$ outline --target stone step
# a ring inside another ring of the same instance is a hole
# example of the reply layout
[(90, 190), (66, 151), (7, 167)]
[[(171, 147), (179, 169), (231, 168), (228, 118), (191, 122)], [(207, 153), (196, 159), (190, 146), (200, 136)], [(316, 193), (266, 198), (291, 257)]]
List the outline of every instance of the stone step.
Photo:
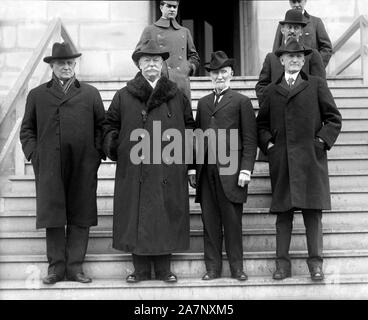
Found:
[[(331, 195), (332, 209), (341, 209), (352, 208), (359, 209), (366, 206), (367, 200), (368, 188), (357, 187), (349, 189), (344, 188), (344, 184), (337, 190), (331, 190)], [(0, 199), (0, 211), (25, 210), (35, 210), (36, 204), (34, 193), (16, 193), (18, 194), (10, 193), (4, 193)], [(250, 189), (248, 193), (247, 208), (266, 208), (270, 207), (271, 199), (271, 194), (270, 190), (258, 190)], [(97, 206), (98, 210), (112, 210), (113, 202), (113, 193), (99, 193), (97, 199)], [(193, 209), (199, 208), (199, 204), (194, 203), (194, 198), (192, 195), (189, 199), (190, 205)]]
[[(31, 232), (3, 232), (0, 236), (0, 249), (1, 255), (22, 255), (31, 254), (40, 255), (46, 252), (45, 231), (33, 231)], [(356, 250), (368, 248), (368, 228), (360, 227), (353, 229), (323, 229), (323, 246), (325, 250)], [(251, 229), (243, 228), (243, 250), (247, 252), (270, 251), (274, 252), (276, 249), (276, 235), (275, 228), (269, 229)], [(112, 248), (112, 230), (100, 231), (91, 230), (90, 235), (87, 254), (100, 254), (117, 253), (118, 251)], [(305, 229), (299, 228), (294, 228), (290, 248), (295, 251), (306, 250), (307, 246), (306, 242)], [(203, 252), (203, 229), (198, 229), (190, 231), (190, 248), (185, 252)]]
[[(360, 171), (350, 171), (352, 172), (330, 173), (330, 185), (331, 189), (339, 189), (342, 185), (346, 189), (361, 187), (368, 188), (368, 172)], [(25, 175), (23, 176), (11, 176), (10, 180), (12, 183), (12, 192), (35, 192), (35, 184), (33, 175)], [(266, 172), (253, 174), (252, 179), (249, 185), (249, 190), (253, 189), (260, 190), (270, 190), (271, 184), (268, 169)], [(114, 193), (115, 178), (113, 174), (109, 176), (98, 176), (98, 182), (97, 193)], [(195, 189), (191, 191), (195, 194)]]
[[(363, 226), (368, 226), (368, 212), (366, 208), (359, 209), (361, 210), (354, 209), (327, 211), (323, 211), (323, 225), (325, 229), (346, 229), (344, 230), (356, 229)], [(35, 211), (27, 210), (19, 211), (12, 211), (0, 212), (0, 233), (9, 232), (32, 232), (36, 230), (36, 215)], [(275, 227), (276, 215), (269, 213), (269, 208), (261, 208), (250, 210), (244, 206), (242, 221), (243, 228), (248, 229), (272, 229)], [(113, 214), (112, 210), (98, 211), (98, 225), (91, 228), (91, 230), (100, 231), (112, 230), (113, 220)], [(190, 211), (190, 224), (192, 229), (199, 229), (203, 228), (200, 207)], [(299, 211), (294, 214), (294, 228), (304, 228), (303, 218)]]
[[(0, 299), (7, 300), (129, 300), (129, 310), (125, 310), (126, 318), (134, 318), (134, 310), (140, 310), (142, 305), (148, 305), (143, 300), (191, 300), (190, 304), (186, 302), (184, 312), (181, 306), (182, 302), (171, 303), (165, 318), (181, 316), (185, 311), (189, 314), (203, 314), (203, 318), (208, 318), (211, 311), (207, 306), (215, 306), (212, 302), (205, 303), (193, 300), (316, 300), (344, 299), (349, 300), (353, 299), (360, 300), (368, 299), (368, 274), (327, 274), (323, 282), (312, 282), (309, 275), (301, 275), (286, 279), (280, 282), (269, 277), (249, 275), (248, 281), (242, 282), (229, 278), (222, 278), (209, 281), (203, 281), (198, 278), (180, 278), (176, 284), (167, 284), (157, 280), (145, 281), (133, 285), (127, 283), (122, 278), (94, 279), (92, 283), (84, 284), (67, 281), (60, 282), (51, 286), (45, 285), (39, 279), (19, 280), (5, 280), (0, 283)], [(239, 309), (240, 307), (236, 301), (230, 303), (231, 308), (225, 306), (229, 304), (217, 301), (216, 308), (220, 307), (220, 311), (216, 309), (218, 319), (222, 313), (224, 318), (230, 317), (230, 314), (240, 314)], [(163, 302), (159, 304), (166, 307), (167, 303)], [(164, 315), (157, 315), (160, 319)], [(187, 305), (191, 306), (190, 312)], [(200, 309), (195, 305), (200, 305)]]
[[(134, 271), (130, 254), (122, 253), (115, 254), (87, 254), (84, 263), (84, 272), (95, 279), (107, 279), (116, 278), (125, 279), (127, 275)], [(0, 280), (24, 280), (29, 279), (30, 274), (38, 274), (42, 277), (47, 274), (47, 269), (48, 265), (46, 255), (0, 255)], [(332, 274), (336, 275), (345, 274), (368, 274), (368, 250), (324, 250), (323, 256), (324, 260), (324, 271), (326, 275)], [(192, 278), (199, 279), (205, 272), (205, 267), (202, 253), (179, 253), (173, 254), (172, 261), (172, 271), (176, 273), (179, 278)], [(257, 276), (271, 277), (275, 267), (275, 252), (256, 252), (250, 253), (244, 252), (244, 266), (247, 273), (250, 277)], [(290, 251), (293, 275), (309, 275), (306, 261), (307, 255), (307, 251)], [(229, 266), (225, 253), (223, 256), (223, 276), (230, 276)]]
[[(351, 170), (360, 171), (368, 171), (368, 155), (348, 155), (346, 154), (338, 156), (335, 158), (328, 154), (329, 159), (328, 162), (329, 173), (350, 172)], [(108, 159), (108, 160), (101, 162), (98, 173), (98, 176), (115, 176), (116, 163)], [(255, 173), (268, 171), (268, 162), (256, 161), (255, 167), (253, 172)], [(25, 162), (25, 175), (34, 175), (33, 168), (30, 162)]]
[[(344, 97), (339, 97), (335, 99), (335, 102), (338, 108), (354, 108), (352, 109), (360, 108), (365, 109), (367, 106), (367, 101), (368, 97), (363, 97), (365, 98), (360, 97), (356, 98)], [(195, 94), (195, 91), (192, 96), (192, 107), (193, 111), (197, 110), (197, 108), (198, 100), (206, 94)], [(256, 110), (259, 108), (258, 101), (255, 96), (250, 96), (253, 108)], [(111, 98), (103, 99), (103, 103), (106, 111), (110, 106), (113, 95), (112, 93)]]

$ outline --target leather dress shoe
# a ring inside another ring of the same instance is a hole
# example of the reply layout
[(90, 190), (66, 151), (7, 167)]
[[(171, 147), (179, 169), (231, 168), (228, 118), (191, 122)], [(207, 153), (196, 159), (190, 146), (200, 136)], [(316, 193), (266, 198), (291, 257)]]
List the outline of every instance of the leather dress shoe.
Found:
[(278, 268), (273, 274), (273, 279), (278, 280), (282, 280), (286, 278), (291, 277), (291, 270), (287, 270), (280, 268)]
[(146, 280), (151, 280), (151, 277), (148, 275), (144, 274), (132, 273), (126, 277), (126, 282), (131, 283), (135, 283)]
[(171, 283), (173, 283), (177, 282), (177, 277), (174, 273), (170, 272), (170, 273), (165, 276), (167, 277), (164, 277), (163, 281)]
[(77, 273), (77, 274), (70, 276), (67, 277), (67, 280), (72, 281), (83, 283), (88, 283), (92, 282), (92, 279), (84, 275), (84, 273)]
[(243, 270), (238, 270), (240, 271), (237, 271), (232, 274), (232, 278), (236, 279), (240, 281), (245, 281), (249, 278), (248, 277), (246, 274)]
[(208, 271), (202, 278), (202, 280), (212, 280), (218, 278), (220, 278), (220, 275), (217, 273), (212, 271)]
[(321, 267), (317, 267), (315, 268), (310, 272), (311, 276), (311, 279), (314, 281), (320, 281), (324, 279), (324, 274)]
[(43, 283), (48, 285), (51, 284), (56, 284), (54, 283), (62, 281), (64, 277), (58, 275), (54, 273), (50, 274), (47, 275), (47, 276), (42, 279)]

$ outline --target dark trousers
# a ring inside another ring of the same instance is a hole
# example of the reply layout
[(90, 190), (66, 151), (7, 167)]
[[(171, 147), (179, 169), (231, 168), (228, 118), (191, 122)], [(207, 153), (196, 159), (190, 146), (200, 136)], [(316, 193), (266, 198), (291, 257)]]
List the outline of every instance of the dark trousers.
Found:
[[(313, 267), (322, 266), (323, 261), (322, 256), (323, 245), (322, 222), (322, 211), (320, 210), (304, 209), (302, 212), (306, 232), (308, 255), (307, 263), (310, 271)], [(288, 270), (291, 268), (291, 264), (289, 254), (289, 249), (290, 245), (293, 222), (294, 211), (291, 210), (286, 212), (278, 213), (276, 221), (276, 255), (277, 257), (276, 262), (277, 266)]]
[(135, 267), (135, 274), (142, 277), (147, 279), (151, 279), (151, 272), (152, 264), (153, 262), (156, 279), (164, 278), (169, 274), (170, 270), (170, 266), (171, 254), (163, 255), (140, 255), (132, 254), (134, 269)]
[(66, 274), (68, 276), (72, 276), (78, 273), (83, 272), (82, 268), (82, 264), (84, 260), (87, 249), (89, 236), (89, 227), (83, 227), (72, 225), (67, 225), (67, 227), (53, 228), (46, 228), (46, 235), (47, 257), (49, 263), (48, 274), (55, 273), (62, 277)]
[(243, 270), (243, 256), (242, 233), (242, 214), (243, 204), (232, 203), (227, 199), (222, 186), (217, 166), (209, 164), (204, 166), (201, 175), (200, 183), (201, 197), (202, 219), (204, 226), (204, 256), (207, 271), (213, 271), (220, 274), (222, 270), (222, 248), (223, 236), (225, 241), (225, 247), (230, 266), (231, 273), (235, 273), (239, 270)]

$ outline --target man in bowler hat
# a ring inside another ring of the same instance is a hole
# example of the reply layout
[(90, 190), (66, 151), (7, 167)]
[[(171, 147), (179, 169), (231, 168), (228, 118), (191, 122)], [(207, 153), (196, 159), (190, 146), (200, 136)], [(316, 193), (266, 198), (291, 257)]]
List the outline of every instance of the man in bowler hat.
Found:
[(54, 43), (52, 49), (52, 55), (42, 59), (52, 68), (52, 79), (30, 91), (27, 97), (25, 112), (20, 132), (20, 138), (26, 159), (31, 160), (35, 174), (37, 207), (36, 228), (46, 228), (46, 241), (48, 265), (48, 274), (42, 281), (46, 284), (53, 284), (64, 279), (85, 283), (92, 281), (83, 272), (82, 265), (87, 249), (90, 226), (97, 225), (97, 206), (96, 202), (97, 172), (102, 158), (105, 158), (102, 148), (102, 127), (105, 111), (98, 89), (77, 80), (75, 73), (76, 60), (81, 54), (73, 51), (68, 43)]
[(284, 68), (284, 72), (280, 75), (279, 79), (267, 86), (264, 93), (264, 100), (257, 115), (258, 139), (258, 144), (263, 153), (268, 154), (272, 193), (271, 212), (277, 214), (276, 225), (276, 269), (273, 275), (273, 279), (280, 280), (291, 276), (291, 261), (289, 255), (294, 210), (301, 210), (306, 230), (308, 253), (307, 263), (312, 280), (317, 281), (323, 280), (324, 276), (322, 268), (323, 261), (322, 252), (323, 247), (322, 228), (322, 210), (331, 209), (330, 191), (327, 158), (327, 151), (332, 148), (341, 130), (341, 116), (325, 80), (304, 73), (302, 69), (305, 59), (305, 55), (310, 54), (311, 50), (304, 47), (296, 39), (291, 39), (284, 48), (281, 48), (275, 52)]
[[(304, 20), (306, 24), (303, 29), (303, 33), (301, 37), (304, 45), (311, 48), (315, 49), (319, 52), (321, 56), (323, 61), (324, 67), (326, 67), (333, 53), (331, 41), (327, 33), (324, 25), (321, 18), (311, 15), (305, 10), (307, 0), (289, 0), (290, 8), (300, 10), (303, 16)], [(282, 25), (279, 23), (276, 33), (273, 46), (273, 50), (274, 52), (281, 46), (282, 42), (283, 34), (281, 31)]]
[[(263, 98), (263, 92), (266, 86), (272, 82), (276, 81), (281, 76), (284, 71), (284, 69), (280, 62), (280, 60), (275, 54), (275, 52), (271, 52), (266, 55), (255, 89), (257, 97), (261, 105)], [(301, 10), (291, 9), (286, 12), (284, 21), (280, 21), (281, 31), (283, 35), (283, 42), (280, 47), (284, 47), (291, 38), (295, 38), (303, 44), (303, 41), (301, 37), (303, 34), (303, 29), (306, 25)], [(302, 69), (304, 73), (320, 77), (324, 79), (326, 78), (326, 73), (320, 53), (314, 48), (311, 53), (305, 57), (305, 62)]]
[[(204, 253), (206, 272), (202, 279), (209, 280), (220, 277), (222, 272), (222, 244), (224, 236), (226, 251), (230, 266), (231, 276), (236, 279), (242, 281), (247, 280), (247, 276), (243, 269), (242, 223), (243, 203), (247, 201), (247, 186), (250, 181), (256, 155), (257, 143), (257, 136), (255, 116), (251, 102), (249, 98), (231, 89), (230, 84), (233, 74), (235, 60), (229, 58), (224, 51), (217, 51), (211, 54), (211, 61), (206, 68), (210, 75), (214, 89), (213, 92), (199, 100), (196, 118), (196, 127), (205, 132), (212, 129), (215, 133), (215, 144), (205, 140), (203, 150), (204, 163), (199, 163), (198, 152), (196, 156), (197, 161), (196, 172), (190, 172), (190, 182), (192, 187), (196, 187), (196, 202), (201, 203), (203, 226), (204, 224)], [(230, 154), (230, 163), (226, 164), (221, 161), (219, 156), (221, 152)], [(235, 161), (235, 168), (231, 172), (223, 169), (232, 167), (231, 161)], [(231, 131), (235, 132), (235, 144), (232, 140)], [(211, 155), (215, 155), (215, 161), (211, 161)]]

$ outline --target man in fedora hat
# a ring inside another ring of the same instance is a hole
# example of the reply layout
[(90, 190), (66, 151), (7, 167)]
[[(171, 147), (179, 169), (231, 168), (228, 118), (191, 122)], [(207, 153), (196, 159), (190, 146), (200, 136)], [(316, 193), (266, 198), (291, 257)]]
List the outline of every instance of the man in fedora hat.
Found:
[[(303, 42), (306, 46), (317, 50), (320, 54), (322, 58), (325, 67), (327, 66), (330, 59), (332, 55), (332, 45), (329, 37), (327, 33), (324, 25), (321, 19), (317, 17), (310, 15), (305, 9), (305, 7), (307, 0), (289, 0), (290, 6), (292, 9), (296, 9), (302, 12), (304, 20), (306, 24), (303, 28), (303, 33), (301, 37)], [(276, 33), (273, 46), (273, 51), (275, 51), (279, 48), (282, 43), (283, 34), (281, 31), (282, 25), (279, 23)]]
[[(266, 86), (272, 82), (277, 81), (284, 71), (284, 69), (280, 62), (280, 59), (276, 56), (274, 52), (271, 52), (266, 55), (259, 77), (259, 79), (255, 87), (257, 97), (260, 105), (262, 103), (263, 95), (263, 91)], [(306, 24), (301, 11), (299, 10), (291, 9), (286, 12), (284, 21), (280, 21), (282, 35), (284, 40), (281, 47), (284, 47), (290, 38), (295, 38), (303, 44), (301, 37), (303, 33), (303, 28)], [(326, 73), (321, 56), (317, 50), (313, 48), (312, 53), (305, 57), (305, 62), (302, 69), (304, 73), (320, 77), (324, 79), (326, 78)]]
[(136, 48), (137, 49), (148, 39), (155, 39), (158, 43), (160, 48), (169, 52), (170, 54), (169, 58), (163, 64), (162, 74), (166, 76), (172, 81), (176, 83), (179, 89), (183, 90), (187, 97), (191, 99), (190, 83), (189, 76), (194, 75), (199, 65), (200, 58), (197, 52), (189, 29), (182, 26), (176, 21), (180, 1), (178, 0), (173, 1), (165, 0), (160, 0), (160, 9), (163, 16), (153, 24), (146, 27), (143, 31)]
[(73, 51), (68, 43), (54, 43), (52, 49), (52, 55), (44, 58), (44, 62), (48, 63), (52, 70), (52, 80), (33, 89), (28, 94), (23, 121), (21, 126), (20, 137), (25, 157), (32, 162), (35, 175), (37, 204), (37, 211), (36, 228), (46, 228), (47, 257), (49, 262), (48, 275), (42, 280), (46, 284), (52, 284), (64, 279), (86, 283), (92, 280), (83, 274), (82, 266), (87, 248), (89, 233), (89, 227), (97, 224), (96, 190), (97, 186), (97, 172), (101, 159), (105, 157), (102, 150), (102, 128), (105, 112), (101, 98), (97, 89), (76, 79), (75, 72), (76, 58), (82, 55)]
[[(185, 137), (185, 129), (194, 129), (194, 122), (190, 102), (177, 85), (166, 77), (161, 76), (163, 62), (169, 58), (169, 52), (162, 49), (154, 39), (148, 39), (133, 52), (132, 59), (140, 70), (133, 80), (129, 81), (125, 87), (117, 91), (107, 112), (104, 134), (104, 147), (109, 158), (117, 162), (115, 182), (113, 228), (113, 248), (132, 253), (134, 272), (125, 279), (130, 283), (151, 279), (151, 262), (153, 262), (156, 279), (168, 282), (177, 282), (177, 276), (171, 271), (170, 262), (172, 253), (189, 249), (189, 201), (187, 167), (182, 157), (177, 161), (171, 162), (168, 155), (164, 156), (163, 150), (173, 136), (166, 131), (174, 129), (181, 137)], [(130, 140), (135, 134), (140, 143), (149, 147), (140, 149), (139, 158), (135, 156), (136, 142)], [(161, 146), (154, 138), (156, 132), (162, 138), (164, 129), (166, 132)], [(158, 160), (153, 154), (159, 154)]]
[[(222, 270), (222, 243), (223, 237), (222, 226), (224, 229), (225, 247), (230, 266), (231, 276), (241, 281), (247, 280), (247, 276), (243, 269), (242, 222), (243, 204), (247, 199), (247, 186), (250, 181), (256, 155), (257, 145), (257, 134), (255, 116), (251, 102), (249, 98), (232, 90), (230, 84), (233, 74), (235, 60), (228, 58), (225, 52), (217, 51), (211, 54), (211, 61), (206, 68), (210, 73), (214, 89), (212, 93), (199, 100), (196, 117), (196, 127), (205, 132), (209, 130), (215, 132), (215, 140), (218, 144), (205, 140), (202, 156), (196, 155), (197, 163), (195, 175), (193, 171), (190, 177), (191, 186), (196, 188), (196, 202), (201, 203), (203, 226), (204, 224), (204, 256), (207, 273), (201, 279), (208, 280), (220, 277)], [(230, 159), (234, 164), (221, 161), (221, 153), (230, 155)], [(227, 171), (225, 167), (233, 167), (235, 170)], [(204, 163), (199, 163), (199, 158), (204, 158)], [(214, 154), (215, 161), (210, 160)], [(234, 136), (230, 135), (235, 132)]]
[(284, 68), (284, 72), (279, 79), (265, 88), (264, 99), (257, 116), (258, 134), (258, 144), (263, 153), (268, 155), (272, 192), (271, 212), (277, 214), (276, 225), (276, 270), (273, 275), (273, 279), (280, 280), (291, 276), (291, 264), (289, 254), (293, 216), (295, 210), (301, 210), (306, 230), (308, 253), (307, 262), (312, 280), (320, 280), (324, 278), (322, 267), (322, 210), (331, 208), (329, 181), (327, 159), (327, 152), (334, 144), (341, 129), (341, 117), (325, 80), (318, 77), (306, 75), (302, 70), (306, 54), (310, 54), (311, 50), (307, 49), (294, 39), (291, 39), (284, 48), (277, 50), (275, 54), (279, 57)]

